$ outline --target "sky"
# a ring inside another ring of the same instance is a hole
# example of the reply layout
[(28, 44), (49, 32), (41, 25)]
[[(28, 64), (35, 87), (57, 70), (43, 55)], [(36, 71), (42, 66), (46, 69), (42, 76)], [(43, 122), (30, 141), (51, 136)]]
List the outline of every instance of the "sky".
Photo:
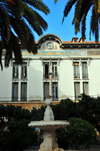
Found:
[[(78, 37), (78, 41), (79, 40), (81, 36), (81, 32), (78, 32), (77, 36), (75, 33), (74, 26), (72, 25), (72, 21), (74, 14), (74, 7), (73, 7), (68, 16), (69, 17), (65, 17), (63, 24), (62, 23), (63, 13), (65, 5), (67, 2), (67, 0), (59, 0), (58, 3), (55, 4), (54, 0), (43, 0), (43, 2), (49, 7), (50, 13), (48, 15), (42, 14), (44, 13), (39, 12), (40, 14), (45, 20), (48, 24), (48, 26), (47, 30), (43, 32), (43, 35), (39, 36), (35, 33), (34, 32), (35, 40), (36, 41), (38, 41), (40, 37), (46, 34), (54, 34), (58, 36), (63, 40), (61, 41), (71, 41), (72, 39), (72, 37)], [(86, 41), (95, 41), (94, 35), (93, 37), (91, 33), (91, 40), (89, 39), (90, 25), (91, 9), (90, 12), (88, 14), (86, 20), (87, 18), (86, 25)]]

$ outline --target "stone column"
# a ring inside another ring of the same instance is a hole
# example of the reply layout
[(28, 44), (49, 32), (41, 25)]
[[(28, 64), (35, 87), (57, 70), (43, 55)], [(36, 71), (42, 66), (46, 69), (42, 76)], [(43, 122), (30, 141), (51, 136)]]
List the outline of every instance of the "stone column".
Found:
[(58, 148), (58, 145), (55, 141), (55, 131), (53, 128), (52, 130), (50, 126), (50, 129), (46, 130), (47, 129), (43, 130), (43, 137), (44, 139), (41, 145), (40, 144), (40, 149), (37, 151), (52, 151), (57, 148)]

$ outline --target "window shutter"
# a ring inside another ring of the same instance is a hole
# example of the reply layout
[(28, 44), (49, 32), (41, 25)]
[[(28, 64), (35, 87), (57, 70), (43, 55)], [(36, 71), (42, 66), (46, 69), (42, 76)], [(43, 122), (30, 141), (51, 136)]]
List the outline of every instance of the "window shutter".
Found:
[(87, 96), (88, 94), (88, 82), (83, 82), (83, 94), (84, 92)]
[(75, 90), (75, 100), (78, 100), (78, 96), (80, 95), (80, 83), (79, 82), (75, 82), (74, 84)]

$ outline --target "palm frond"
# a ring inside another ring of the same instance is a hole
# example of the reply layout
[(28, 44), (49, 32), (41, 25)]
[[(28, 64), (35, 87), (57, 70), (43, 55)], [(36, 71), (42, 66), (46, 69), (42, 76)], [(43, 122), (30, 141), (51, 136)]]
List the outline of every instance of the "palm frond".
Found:
[(33, 19), (32, 21), (30, 20), (31, 19), (26, 16), (26, 18), (33, 30), (40, 36), (43, 32), (41, 26), (39, 26), (38, 22), (39, 24), (39, 22)]
[(15, 32), (16, 30), (16, 33), (21, 41), (23, 49), (24, 48), (26, 48), (26, 41), (29, 39), (30, 35), (30, 31), (28, 27), (28, 26), (22, 18), (22, 20), (18, 20), (16, 16), (16, 18), (11, 17), (11, 24), (14, 30)]
[(87, 5), (86, 4), (86, 0), (83, 0), (80, 2), (81, 1), (77, 2), (77, 3), (75, 7), (75, 12), (73, 20), (72, 24), (73, 23), (75, 27), (75, 33), (77, 34), (78, 31), (80, 31), (80, 24), (82, 24), (81, 30), (82, 34), (82, 36), (85, 35), (85, 20), (89, 10), (91, 6), (92, 5), (91, 0), (90, 0), (90, 4), (89, 1)]
[(29, 7), (25, 4), (24, 3), (25, 13), (24, 17), (26, 18), (33, 28), (38, 34), (39, 35), (43, 34), (43, 30), (47, 29), (47, 24), (45, 20), (34, 10)]
[(64, 15), (62, 21), (63, 22), (65, 17), (67, 17), (67, 16), (70, 11), (72, 7), (75, 3), (76, 2), (78, 1), (76, 0), (69, 0), (65, 6), (64, 11)]
[(99, 34), (98, 29), (98, 13), (96, 11), (96, 6), (94, 5), (92, 10), (92, 14), (91, 19), (90, 29), (95, 36), (96, 41), (98, 41)]
[(30, 38), (28, 39), (27, 46), (28, 52), (32, 53), (31, 52), (34, 54), (38, 53), (37, 52), (37, 48), (35, 44), (33, 35), (31, 34), (30, 33)]
[(4, 7), (3, 9), (0, 5), (0, 18), (1, 18), (3, 23), (6, 28), (7, 36), (7, 43), (9, 41), (11, 33), (10, 24), (10, 18), (8, 14), (4, 9)]
[(55, 3), (59, 2), (57, 1), (59, 0), (55, 0)]
[(12, 52), (13, 52), (15, 57), (15, 61), (17, 64), (21, 64), (22, 63), (22, 59), (21, 48), (19, 44), (16, 36), (12, 33), (11, 34), (11, 38), (8, 44), (6, 45), (5, 46), (6, 50), (5, 61), (5, 67), (8, 67), (9, 65), (9, 63), (12, 58)]
[[(40, 35), (44, 33), (42, 32), (47, 29), (47, 23), (34, 9), (34, 8), (41, 11), (47, 15), (49, 12), (49, 11), (48, 7), (44, 4), (42, 0), (5, 0), (1, 0), (0, 7), (0, 35), (2, 39), (2, 42), (0, 46), (0, 63), (2, 67), (1, 56), (2, 58), (2, 53), (3, 45), (6, 49), (5, 62), (5, 66), (8, 66), (10, 61), (12, 58), (12, 52), (13, 52), (15, 57), (15, 61), (18, 63), (22, 63), (21, 48), (27, 49), (30, 52), (35, 53), (33, 54), (37, 53), (37, 49), (34, 41), (34, 37), (29, 26), (31, 26), (31, 28)], [(18, 37), (17, 39), (15, 35), (14, 35), (12, 31), (12, 27), (16, 33)], [(18, 38), (21, 40), (21, 47), (18, 42)], [(26, 19), (27, 21), (29, 23), (26, 23)]]
[(34, 9), (35, 8), (40, 11), (41, 11), (47, 15), (49, 12), (50, 14), (49, 8), (44, 4), (42, 0), (23, 0), (23, 2), (25, 2), (26, 4), (26, 2), (31, 5), (32, 8), (32, 5)]
[(19, 13), (18, 13), (21, 17), (24, 13), (23, 2), (20, 0), (13, 0), (16, 4), (16, 8), (18, 9)]

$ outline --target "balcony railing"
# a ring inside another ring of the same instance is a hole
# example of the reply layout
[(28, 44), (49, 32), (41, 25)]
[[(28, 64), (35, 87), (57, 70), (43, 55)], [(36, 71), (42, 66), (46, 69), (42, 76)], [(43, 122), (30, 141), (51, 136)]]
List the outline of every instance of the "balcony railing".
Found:
[[(45, 79), (49, 79), (49, 74), (44, 74), (43, 77)], [(58, 79), (58, 74), (56, 75), (52, 74), (52, 78), (54, 79)]]

